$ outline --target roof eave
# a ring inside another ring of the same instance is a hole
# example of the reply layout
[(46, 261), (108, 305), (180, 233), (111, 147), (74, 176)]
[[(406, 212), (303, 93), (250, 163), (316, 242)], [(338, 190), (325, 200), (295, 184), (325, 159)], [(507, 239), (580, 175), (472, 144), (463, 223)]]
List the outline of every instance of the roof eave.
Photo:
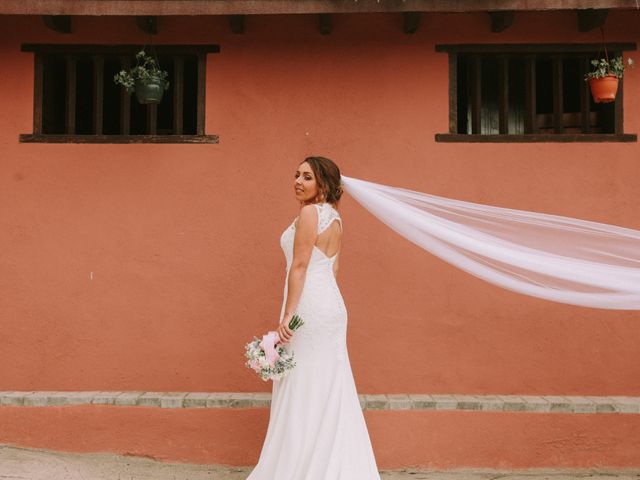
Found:
[(163, 16), (174, 15), (293, 14), (402, 12), (418, 12), (451, 13), (498, 11), (545, 11), (583, 9), (638, 9), (638, 0), (441, 0), (140, 0), (124, 2), (120, 0), (1, 0), (0, 5), (0, 14), (31, 15), (155, 15)]

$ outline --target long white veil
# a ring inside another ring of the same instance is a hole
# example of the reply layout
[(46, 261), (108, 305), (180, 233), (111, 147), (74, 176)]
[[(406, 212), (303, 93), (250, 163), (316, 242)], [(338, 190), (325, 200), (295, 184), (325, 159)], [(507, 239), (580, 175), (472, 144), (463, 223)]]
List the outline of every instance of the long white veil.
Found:
[(516, 292), (562, 303), (598, 308), (625, 310), (640, 310), (640, 231), (607, 224), (560, 216), (467, 202), (370, 182), (341, 175), (342, 188), (372, 214), (402, 236), (442, 259), (486, 281)]

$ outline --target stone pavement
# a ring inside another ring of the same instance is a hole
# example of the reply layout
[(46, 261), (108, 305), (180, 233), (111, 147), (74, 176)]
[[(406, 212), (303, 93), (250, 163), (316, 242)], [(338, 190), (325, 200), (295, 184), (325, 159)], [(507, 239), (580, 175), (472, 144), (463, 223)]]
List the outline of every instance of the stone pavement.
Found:
[[(0, 445), (0, 479), (25, 480), (245, 480), (251, 469), (208, 465), (199, 465), (161, 462), (146, 458), (100, 453), (77, 454), (19, 447), (7, 445)], [(589, 469), (577, 470), (555, 469), (543, 469), (510, 471), (486, 469), (436, 470), (421, 470), (409, 469), (383, 471), (381, 475), (383, 480), (541, 480), (565, 480), (585, 478), (596, 480), (640, 480), (640, 467), (633, 469)]]

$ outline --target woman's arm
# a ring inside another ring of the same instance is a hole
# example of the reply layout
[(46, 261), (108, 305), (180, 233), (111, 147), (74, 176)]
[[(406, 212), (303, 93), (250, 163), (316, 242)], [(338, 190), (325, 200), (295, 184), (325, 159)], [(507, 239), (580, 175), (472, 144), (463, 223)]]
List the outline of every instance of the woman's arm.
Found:
[(293, 253), (293, 258), (288, 277), (287, 297), (283, 318), (278, 328), (278, 333), (285, 344), (288, 341), (293, 333), (288, 327), (288, 324), (296, 310), (303, 290), (307, 269), (312, 253), (313, 247), (317, 238), (318, 213), (315, 205), (311, 204), (302, 207), (298, 218), (298, 224), (295, 230)]

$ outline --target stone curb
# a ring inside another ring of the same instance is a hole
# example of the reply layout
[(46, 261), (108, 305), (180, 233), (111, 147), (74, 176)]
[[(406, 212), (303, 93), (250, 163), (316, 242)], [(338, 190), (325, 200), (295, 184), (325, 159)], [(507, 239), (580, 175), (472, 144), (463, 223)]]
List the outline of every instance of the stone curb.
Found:
[[(640, 414), (640, 397), (612, 396), (498, 395), (422, 394), (362, 394), (358, 396), (362, 410), (452, 410), (530, 412), (549, 413), (615, 413)], [(265, 392), (155, 392), (133, 391), (0, 391), (0, 406), (25, 406), (42, 407), (89, 404), (125, 406), (141, 406), (165, 408), (270, 408), (271, 393)]]

